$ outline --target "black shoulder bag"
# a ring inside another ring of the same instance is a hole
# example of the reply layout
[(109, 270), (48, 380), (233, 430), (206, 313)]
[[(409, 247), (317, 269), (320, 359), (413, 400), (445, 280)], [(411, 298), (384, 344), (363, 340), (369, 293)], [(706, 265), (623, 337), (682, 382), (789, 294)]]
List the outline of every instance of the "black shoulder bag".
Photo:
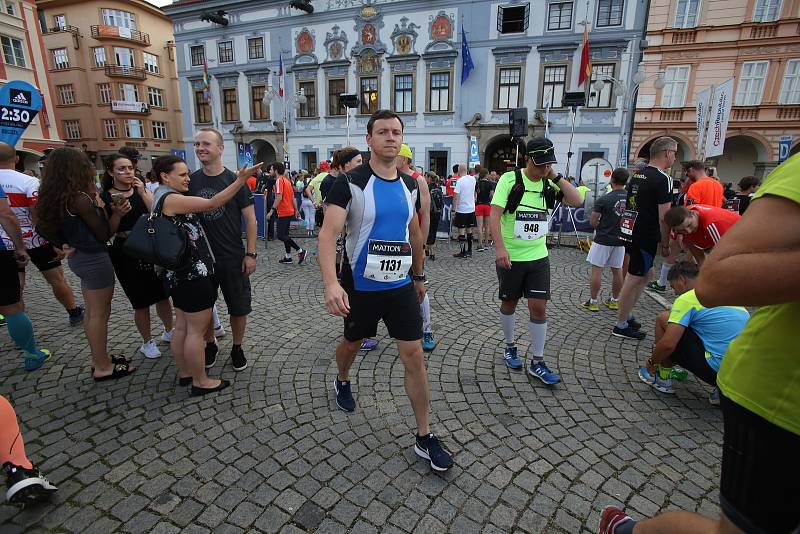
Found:
[(125, 253), (140, 260), (160, 266), (172, 271), (178, 271), (188, 266), (191, 259), (190, 249), (186, 232), (167, 217), (161, 216), (161, 211), (164, 201), (168, 195), (178, 193), (167, 193), (162, 196), (150, 215), (146, 214), (141, 215), (127, 238), (123, 249)]

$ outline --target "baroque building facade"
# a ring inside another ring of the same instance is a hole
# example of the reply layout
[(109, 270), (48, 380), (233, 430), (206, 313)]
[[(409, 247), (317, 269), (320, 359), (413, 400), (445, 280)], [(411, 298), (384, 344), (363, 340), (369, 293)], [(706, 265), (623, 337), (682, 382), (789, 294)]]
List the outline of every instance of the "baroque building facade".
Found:
[[(500, 1), (414, 0), (313, 0), (314, 14), (307, 14), (278, 1), (184, 1), (164, 8), (174, 23), (181, 100), (185, 102), (184, 125), (187, 154), (191, 161), (191, 133), (204, 126), (219, 127), (226, 142), (225, 164), (235, 167), (240, 145), (251, 147), (255, 161), (271, 162), (287, 156), (293, 168), (312, 168), (348, 142), (348, 123), (350, 143), (366, 151), (364, 136), (369, 115), (376, 109), (389, 108), (401, 114), (405, 124), (405, 141), (412, 147), (415, 165), (447, 176), (453, 164), (467, 162), (471, 136), (477, 137), (481, 163), (495, 170), (505, 170), (514, 157), (509, 128), (509, 109), (526, 107), (529, 135), (549, 133), (556, 145), (560, 166), (565, 168), (571, 129), (571, 112), (561, 103), (564, 92), (584, 90), (577, 84), (584, 24), (588, 24), (594, 70), (591, 81), (602, 80), (603, 90), (590, 89), (589, 104), (577, 111), (570, 172), (576, 175), (583, 161), (600, 156), (615, 164), (621, 156), (623, 134), (630, 123), (630, 100), (621, 90), (637, 70), (646, 8), (645, 0), (504, 0)], [(462, 35), (466, 36), (474, 68), (462, 85)], [(340, 95), (356, 94), (360, 102), (348, 121)], [(286, 111), (278, 92), (281, 65), (285, 71)], [(227, 26), (201, 19), (222, 10)]]

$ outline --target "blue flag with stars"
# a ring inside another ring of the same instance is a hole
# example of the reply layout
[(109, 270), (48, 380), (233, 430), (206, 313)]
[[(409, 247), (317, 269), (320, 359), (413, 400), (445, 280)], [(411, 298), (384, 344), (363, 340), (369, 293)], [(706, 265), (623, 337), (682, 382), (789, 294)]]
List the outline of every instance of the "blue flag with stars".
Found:
[(469, 48), (465, 31), (462, 24), (462, 65), (461, 82), (462, 86), (467, 79), (470, 73), (474, 69), (474, 65)]

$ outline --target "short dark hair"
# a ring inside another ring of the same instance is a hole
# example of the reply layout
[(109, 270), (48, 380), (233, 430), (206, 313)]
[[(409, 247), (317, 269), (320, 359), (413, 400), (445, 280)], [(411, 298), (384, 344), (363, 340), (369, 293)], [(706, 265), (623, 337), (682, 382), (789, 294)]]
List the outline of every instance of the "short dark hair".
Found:
[(161, 173), (169, 174), (177, 163), (185, 162), (182, 158), (172, 155), (165, 155), (157, 158), (153, 165), (152, 172), (155, 176), (159, 184), (162, 183)]
[(282, 175), (285, 173), (286, 169), (285, 164), (279, 161), (275, 161), (277, 162), (272, 163), (271, 167), (278, 173), (276, 174)]
[(746, 176), (741, 179), (738, 184), (739, 189), (743, 191), (760, 185), (762, 180), (754, 176)]
[(687, 162), (683, 165), (684, 171), (688, 171), (690, 169), (699, 170), (705, 172), (706, 168), (704, 162), (697, 160), (691, 160)]
[(453, 174), (457, 174), (458, 172), (459, 164), (455, 164), (452, 166), (452, 170)]
[(367, 131), (371, 136), (374, 124), (378, 120), (382, 120), (396, 118), (400, 122), (401, 126), (401, 130), (404, 129), (404, 124), (400, 116), (395, 112), (391, 110), (387, 109), (381, 109), (372, 114), (367, 124)]
[(683, 276), (690, 279), (695, 279), (699, 274), (699, 267), (696, 263), (689, 261), (679, 261), (672, 266), (668, 272), (667, 279), (669, 281), (676, 280), (678, 277)]
[(628, 182), (630, 175), (629, 171), (625, 168), (620, 167), (615, 169), (612, 173), (611, 178), (611, 183), (617, 185), (624, 185)]
[(674, 228), (680, 226), (689, 215), (689, 210), (684, 206), (676, 206), (671, 208), (665, 213), (664, 217), (664, 221), (670, 228)]

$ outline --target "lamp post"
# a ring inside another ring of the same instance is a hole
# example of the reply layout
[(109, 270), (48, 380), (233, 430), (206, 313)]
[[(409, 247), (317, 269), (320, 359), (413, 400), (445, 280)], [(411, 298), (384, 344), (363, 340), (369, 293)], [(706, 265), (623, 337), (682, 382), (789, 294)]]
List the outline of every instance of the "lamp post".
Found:
[(648, 76), (644, 70), (642, 64), (639, 64), (637, 71), (633, 76), (630, 83), (626, 86), (625, 82), (616, 78), (607, 75), (603, 75), (594, 82), (593, 88), (598, 95), (604, 89), (606, 81), (612, 82), (615, 86), (615, 95), (622, 99), (621, 116), (621, 130), (620, 145), (617, 157), (617, 166), (622, 165), (623, 161), (623, 152), (625, 156), (624, 160), (627, 165), (627, 156), (628, 146), (627, 142), (629, 135), (625, 118), (628, 107), (633, 105), (638, 90), (642, 83), (655, 77), (654, 88), (658, 90), (662, 89), (666, 85), (666, 81), (664, 77), (664, 71), (659, 71), (655, 74)]
[(283, 98), (276, 92), (272, 86), (268, 86), (262, 98), (262, 102), (268, 106), (275, 97), (283, 99), (283, 123), (282, 127), (283, 133), (283, 141), (284, 161), (287, 165), (289, 162), (287, 136), (287, 125), (289, 118), (288, 107), (290, 103), (295, 109), (299, 109), (301, 105), (305, 105), (308, 101), (303, 88), (297, 93), (287, 96), (285, 90)]

